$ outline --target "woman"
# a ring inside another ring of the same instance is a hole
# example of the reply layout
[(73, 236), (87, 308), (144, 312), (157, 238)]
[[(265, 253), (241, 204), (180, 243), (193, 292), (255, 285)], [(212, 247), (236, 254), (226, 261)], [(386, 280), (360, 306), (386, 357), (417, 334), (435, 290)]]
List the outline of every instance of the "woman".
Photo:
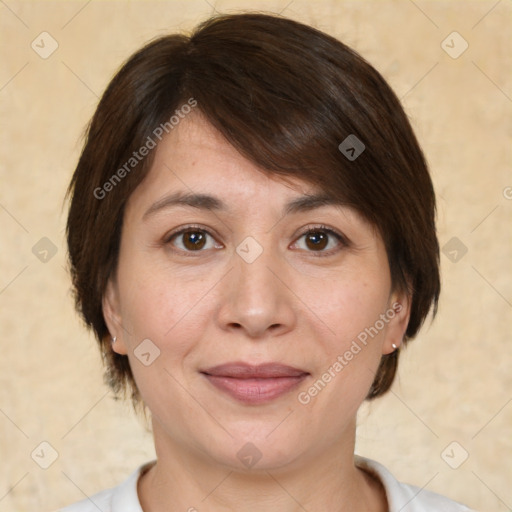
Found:
[(87, 140), (70, 187), (71, 202), (67, 230), (71, 267), (78, 309), (97, 336), (114, 392), (130, 394), (135, 405), (145, 407), (151, 415), (157, 459), (136, 470), (125, 483), (67, 508), (66, 512), (97, 510), (117, 512), (197, 511), (461, 511), (470, 509), (431, 492), (397, 482), (381, 464), (354, 455), (356, 414), (363, 401), (383, 395), (393, 383), (401, 348), (413, 338), (439, 297), (438, 243), (435, 232), (435, 196), (423, 155), (399, 102), (378, 72), (344, 44), (314, 29), (284, 18), (255, 14), (221, 16), (204, 22), (191, 36), (173, 35), (156, 40), (132, 56), (110, 83), (90, 124)]

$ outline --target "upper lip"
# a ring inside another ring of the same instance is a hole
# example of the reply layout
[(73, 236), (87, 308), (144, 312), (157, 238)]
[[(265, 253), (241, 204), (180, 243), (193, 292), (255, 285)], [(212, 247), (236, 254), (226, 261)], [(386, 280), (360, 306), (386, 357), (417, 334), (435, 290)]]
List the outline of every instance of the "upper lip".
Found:
[(201, 373), (209, 375), (242, 379), (259, 378), (300, 377), (309, 373), (298, 368), (278, 363), (266, 363), (255, 365), (243, 362), (230, 362), (211, 367), (201, 371)]

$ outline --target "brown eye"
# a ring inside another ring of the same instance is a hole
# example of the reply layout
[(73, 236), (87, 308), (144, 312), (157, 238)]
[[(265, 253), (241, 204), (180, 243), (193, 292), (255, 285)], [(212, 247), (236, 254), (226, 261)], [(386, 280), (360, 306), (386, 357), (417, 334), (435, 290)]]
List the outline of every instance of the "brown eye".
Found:
[(166, 240), (166, 242), (183, 252), (199, 252), (214, 248), (222, 248), (222, 244), (218, 244), (214, 238), (209, 232), (202, 229), (189, 227), (176, 232)]
[(182, 237), (183, 245), (186, 249), (191, 250), (200, 250), (205, 246), (206, 242), (206, 238), (205, 234), (199, 231), (189, 231), (181, 235)]
[(295, 249), (299, 249), (306, 252), (313, 253), (317, 253), (318, 256), (326, 256), (331, 255), (349, 245), (349, 243), (345, 237), (327, 227), (313, 227), (302, 234), (292, 246)]
[(307, 247), (313, 251), (325, 249), (329, 241), (329, 236), (325, 232), (317, 231), (311, 231), (305, 235), (305, 242)]

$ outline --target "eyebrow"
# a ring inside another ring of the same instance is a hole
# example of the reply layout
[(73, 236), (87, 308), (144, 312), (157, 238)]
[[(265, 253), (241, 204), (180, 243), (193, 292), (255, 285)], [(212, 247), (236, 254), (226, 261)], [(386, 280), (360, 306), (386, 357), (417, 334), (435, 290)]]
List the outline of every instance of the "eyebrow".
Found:
[[(154, 203), (150, 207), (143, 215), (143, 220), (147, 220), (151, 216), (163, 210), (176, 206), (186, 206), (203, 210), (224, 211), (228, 210), (226, 204), (221, 200), (212, 195), (199, 193), (192, 193), (176, 192), (162, 198)], [(333, 205), (340, 206), (346, 203), (341, 199), (332, 197), (325, 194), (314, 194), (301, 196), (292, 200), (285, 205), (284, 210), (284, 215), (309, 211), (320, 207)]]

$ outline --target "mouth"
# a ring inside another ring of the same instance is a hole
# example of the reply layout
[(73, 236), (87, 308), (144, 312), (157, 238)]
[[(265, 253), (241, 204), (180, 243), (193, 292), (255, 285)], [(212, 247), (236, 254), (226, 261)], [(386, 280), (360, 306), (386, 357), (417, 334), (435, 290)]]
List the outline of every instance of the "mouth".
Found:
[(276, 399), (286, 394), (299, 385), (310, 374), (303, 370), (293, 367), (276, 363), (268, 363), (255, 366), (241, 362), (222, 364), (199, 372), (216, 388), (240, 402), (253, 405), (267, 403)]

